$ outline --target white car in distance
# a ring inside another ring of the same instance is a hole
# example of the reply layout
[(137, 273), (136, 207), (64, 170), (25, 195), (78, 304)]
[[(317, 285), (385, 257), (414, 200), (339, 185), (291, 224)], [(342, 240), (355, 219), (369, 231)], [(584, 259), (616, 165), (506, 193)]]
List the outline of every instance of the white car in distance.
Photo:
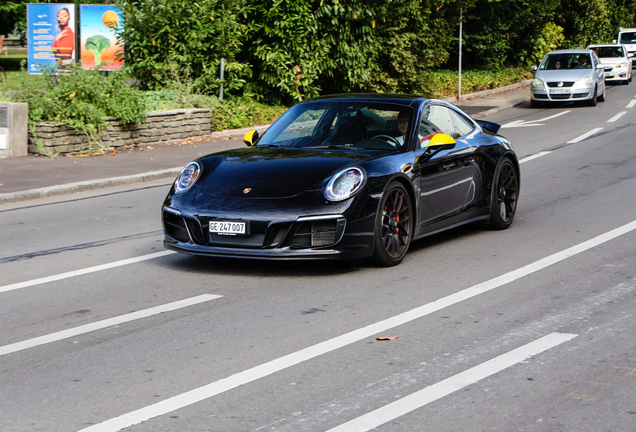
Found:
[(605, 80), (608, 82), (620, 82), (624, 84), (629, 84), (632, 79), (633, 54), (628, 52), (626, 47), (622, 44), (615, 43), (611, 44), (596, 44), (588, 46), (587, 49), (594, 51), (597, 55), (599, 59), (604, 66)]

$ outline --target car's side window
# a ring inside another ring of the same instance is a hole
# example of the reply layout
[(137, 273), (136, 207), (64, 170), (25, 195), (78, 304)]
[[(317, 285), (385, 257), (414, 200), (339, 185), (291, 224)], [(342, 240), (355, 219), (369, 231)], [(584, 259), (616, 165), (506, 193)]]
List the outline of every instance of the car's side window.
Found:
[(454, 111), (450, 111), (453, 120), (458, 134), (457, 138), (462, 137), (468, 134), (474, 130), (474, 125), (470, 122), (462, 115)]
[(455, 126), (451, 115), (452, 113), (450, 109), (446, 107), (438, 105), (430, 105), (425, 108), (423, 112), (419, 128), (419, 134), (420, 148), (425, 148), (432, 137), (437, 134), (442, 133), (452, 136), (454, 138), (461, 136)]

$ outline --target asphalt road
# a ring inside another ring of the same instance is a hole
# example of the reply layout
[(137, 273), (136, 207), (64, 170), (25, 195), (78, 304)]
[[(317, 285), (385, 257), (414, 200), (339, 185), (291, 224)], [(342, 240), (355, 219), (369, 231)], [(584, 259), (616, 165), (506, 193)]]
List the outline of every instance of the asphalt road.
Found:
[(607, 101), (593, 108), (566, 104), (541, 110), (521, 105), (486, 118), (503, 124), (502, 134), (510, 138), (523, 161), (518, 215), (510, 230), (494, 232), (472, 225), (414, 243), (402, 265), (384, 270), (364, 264), (266, 262), (188, 257), (163, 251), (159, 209), (170, 182), (155, 182), (0, 206), (2, 241), (0, 261), (0, 431), (220, 431), (472, 431), (636, 431), (636, 106), (636, 85), (608, 87)]

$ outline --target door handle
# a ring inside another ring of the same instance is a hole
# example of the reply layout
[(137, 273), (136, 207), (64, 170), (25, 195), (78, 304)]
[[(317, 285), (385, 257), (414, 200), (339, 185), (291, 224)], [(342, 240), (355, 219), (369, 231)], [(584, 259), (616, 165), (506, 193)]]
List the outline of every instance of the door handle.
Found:
[(474, 163), (474, 159), (472, 158), (468, 159), (467, 158), (464, 162), (464, 166), (468, 167), (469, 166), (473, 165)]

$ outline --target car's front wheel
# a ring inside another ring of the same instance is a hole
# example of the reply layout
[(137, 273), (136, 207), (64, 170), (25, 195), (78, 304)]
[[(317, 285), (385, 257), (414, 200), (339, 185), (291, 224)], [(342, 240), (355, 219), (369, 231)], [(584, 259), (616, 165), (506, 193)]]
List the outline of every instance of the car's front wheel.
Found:
[(395, 181), (390, 184), (384, 194), (375, 220), (374, 249), (373, 260), (375, 264), (382, 266), (394, 266), (400, 263), (406, 254), (410, 244), (413, 228), (413, 208), (409, 194), (401, 183)]
[(593, 91), (592, 98), (587, 101), (589, 106), (596, 106), (597, 104), (597, 94), (598, 90), (596, 86)]
[(502, 159), (495, 172), (492, 187), (490, 225), (491, 228), (500, 230), (508, 228), (512, 223), (516, 213), (519, 190), (519, 177), (515, 166), (508, 157)]
[(603, 93), (598, 97), (598, 101), (600, 102), (604, 102), (606, 98), (606, 85), (604, 85)]

